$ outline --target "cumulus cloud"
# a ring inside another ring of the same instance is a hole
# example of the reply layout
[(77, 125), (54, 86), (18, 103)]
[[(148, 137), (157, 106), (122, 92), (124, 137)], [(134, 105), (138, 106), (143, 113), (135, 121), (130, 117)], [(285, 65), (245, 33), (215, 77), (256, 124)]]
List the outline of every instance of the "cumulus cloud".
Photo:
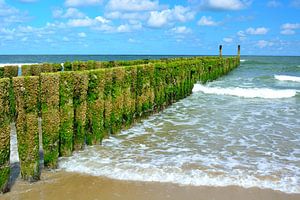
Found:
[(96, 26), (100, 24), (105, 24), (110, 22), (110, 21), (101, 16), (98, 16), (93, 19), (88, 17), (87, 17), (80, 19), (70, 19), (67, 23), (68, 26), (73, 27), (87, 27)]
[(55, 19), (56, 18), (85, 18), (86, 16), (86, 15), (78, 10), (79, 9), (73, 8), (69, 8), (64, 11), (64, 10), (60, 8), (57, 8), (52, 11), (52, 14)]
[(195, 13), (195, 12), (190, 9), (191, 8), (180, 6), (176, 6), (172, 9), (167, 9), (160, 11), (152, 11), (150, 12), (150, 16), (147, 23), (149, 27), (159, 28), (167, 25), (172, 22), (177, 21), (182, 22), (186, 22), (190, 20), (194, 19)]
[(202, 16), (200, 20), (199, 20), (197, 24), (201, 26), (214, 26), (218, 25), (218, 22), (213, 21), (212, 17), (208, 16), (210, 17)]
[(18, 9), (7, 4), (4, 0), (0, 0), (0, 26), (10, 25), (11, 24), (16, 23), (20, 23), (25, 21), (29, 18), (28, 17), (26, 12), (22, 12)]
[(247, 34), (254, 35), (264, 35), (268, 33), (269, 29), (265, 28), (266, 27), (262, 27), (254, 28), (251, 27), (247, 29), (246, 32)]
[(171, 32), (177, 34), (188, 34), (192, 32), (192, 30), (191, 29), (186, 27), (187, 26), (178, 26), (180, 27), (175, 27), (171, 29)]
[(281, 32), (279, 32), (283, 35), (293, 35), (295, 34), (297, 29), (300, 29), (300, 23), (286, 23), (282, 25), (281, 28)]
[(208, 10), (215, 10), (219, 11), (232, 10), (241, 10), (246, 8), (250, 6), (251, 5), (251, 1), (249, 0), (200, 0), (196, 1), (199, 5), (201, 9)]
[(98, 5), (102, 4), (102, 0), (66, 0), (65, 3), (66, 6), (69, 7), (74, 7), (87, 6)]
[(274, 45), (274, 43), (269, 41), (264, 40), (260, 40), (256, 43), (255, 47), (256, 46), (260, 48), (270, 47)]
[(227, 37), (222, 39), (224, 40), (223, 41), (227, 43), (232, 43), (233, 42), (233, 38)]
[(110, 0), (107, 4), (107, 9), (115, 11), (146, 11), (157, 10), (159, 6), (159, 2), (158, 1), (144, 0)]
[(78, 33), (78, 37), (83, 38), (84, 38), (88, 35), (85, 34), (87, 33), (82, 32)]

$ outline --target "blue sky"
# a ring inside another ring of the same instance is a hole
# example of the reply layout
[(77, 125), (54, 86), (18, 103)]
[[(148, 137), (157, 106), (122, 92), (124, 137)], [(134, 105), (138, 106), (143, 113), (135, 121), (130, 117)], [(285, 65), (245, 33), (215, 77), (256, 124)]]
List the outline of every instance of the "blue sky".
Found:
[(242, 54), (255, 55), (300, 55), (300, 0), (189, 0), (66, 0), (47, 1), (42, 0), (0, 0), (0, 54), (176, 54), (209, 55), (218, 53), (218, 45), (223, 44), (223, 54), (236, 54), (237, 45), (241, 44)]

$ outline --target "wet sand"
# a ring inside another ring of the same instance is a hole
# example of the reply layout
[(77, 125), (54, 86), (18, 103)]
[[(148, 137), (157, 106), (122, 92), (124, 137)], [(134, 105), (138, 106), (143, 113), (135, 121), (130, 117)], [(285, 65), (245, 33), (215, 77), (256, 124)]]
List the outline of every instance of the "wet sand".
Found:
[(60, 171), (58, 172), (43, 172), (41, 181), (30, 184), (18, 179), (12, 187), (10, 192), (0, 196), (0, 199), (7, 200), (51, 200), (55, 199), (74, 200), (95, 200), (99, 199), (110, 200), (149, 200), (153, 199), (158, 200), (164, 200), (168, 199), (173, 200), (190, 200), (260, 200), (300, 200), (300, 194), (287, 194), (280, 192), (267, 189), (252, 188), (248, 189), (233, 186), (227, 187), (207, 187), (181, 186), (174, 184), (151, 182), (143, 182), (125, 181), (113, 180), (105, 178), (97, 177), (81, 174)]

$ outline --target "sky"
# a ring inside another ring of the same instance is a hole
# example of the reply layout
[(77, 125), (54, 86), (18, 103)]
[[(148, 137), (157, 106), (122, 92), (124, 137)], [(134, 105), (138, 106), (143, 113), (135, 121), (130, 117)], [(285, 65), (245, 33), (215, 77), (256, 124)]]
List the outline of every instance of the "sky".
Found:
[(53, 1), (39, 0), (0, 0), (0, 54), (109, 54), (186, 55), (211, 55), (218, 54), (218, 45), (223, 44), (223, 54), (232, 55), (237, 54), (237, 45), (241, 44), (241, 55), (300, 55), (300, 0), (157, 0), (57, 0)]

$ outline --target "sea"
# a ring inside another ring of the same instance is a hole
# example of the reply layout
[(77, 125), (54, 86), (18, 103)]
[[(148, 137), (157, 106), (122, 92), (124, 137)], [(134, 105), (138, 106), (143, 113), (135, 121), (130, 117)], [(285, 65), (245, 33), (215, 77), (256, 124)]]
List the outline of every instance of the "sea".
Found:
[[(73, 156), (59, 159), (59, 170), (83, 173), (90, 175), (122, 180), (163, 182), (195, 186), (240, 186), (246, 188), (256, 187), (281, 191), (287, 193), (300, 193), (300, 57), (242, 56), (240, 66), (227, 75), (207, 84), (196, 83), (190, 96), (175, 103), (166, 109), (136, 124), (131, 128), (102, 141), (102, 145), (90, 146), (79, 152), (74, 152)], [(60, 62), (76, 60), (119, 60), (142, 59), (157, 59), (168, 56), (17, 56), (0, 56), (0, 63), (23, 63)], [(13, 163), (16, 159), (16, 151), (13, 151), (11, 157)], [(12, 145), (16, 143), (16, 139), (13, 137)]]

